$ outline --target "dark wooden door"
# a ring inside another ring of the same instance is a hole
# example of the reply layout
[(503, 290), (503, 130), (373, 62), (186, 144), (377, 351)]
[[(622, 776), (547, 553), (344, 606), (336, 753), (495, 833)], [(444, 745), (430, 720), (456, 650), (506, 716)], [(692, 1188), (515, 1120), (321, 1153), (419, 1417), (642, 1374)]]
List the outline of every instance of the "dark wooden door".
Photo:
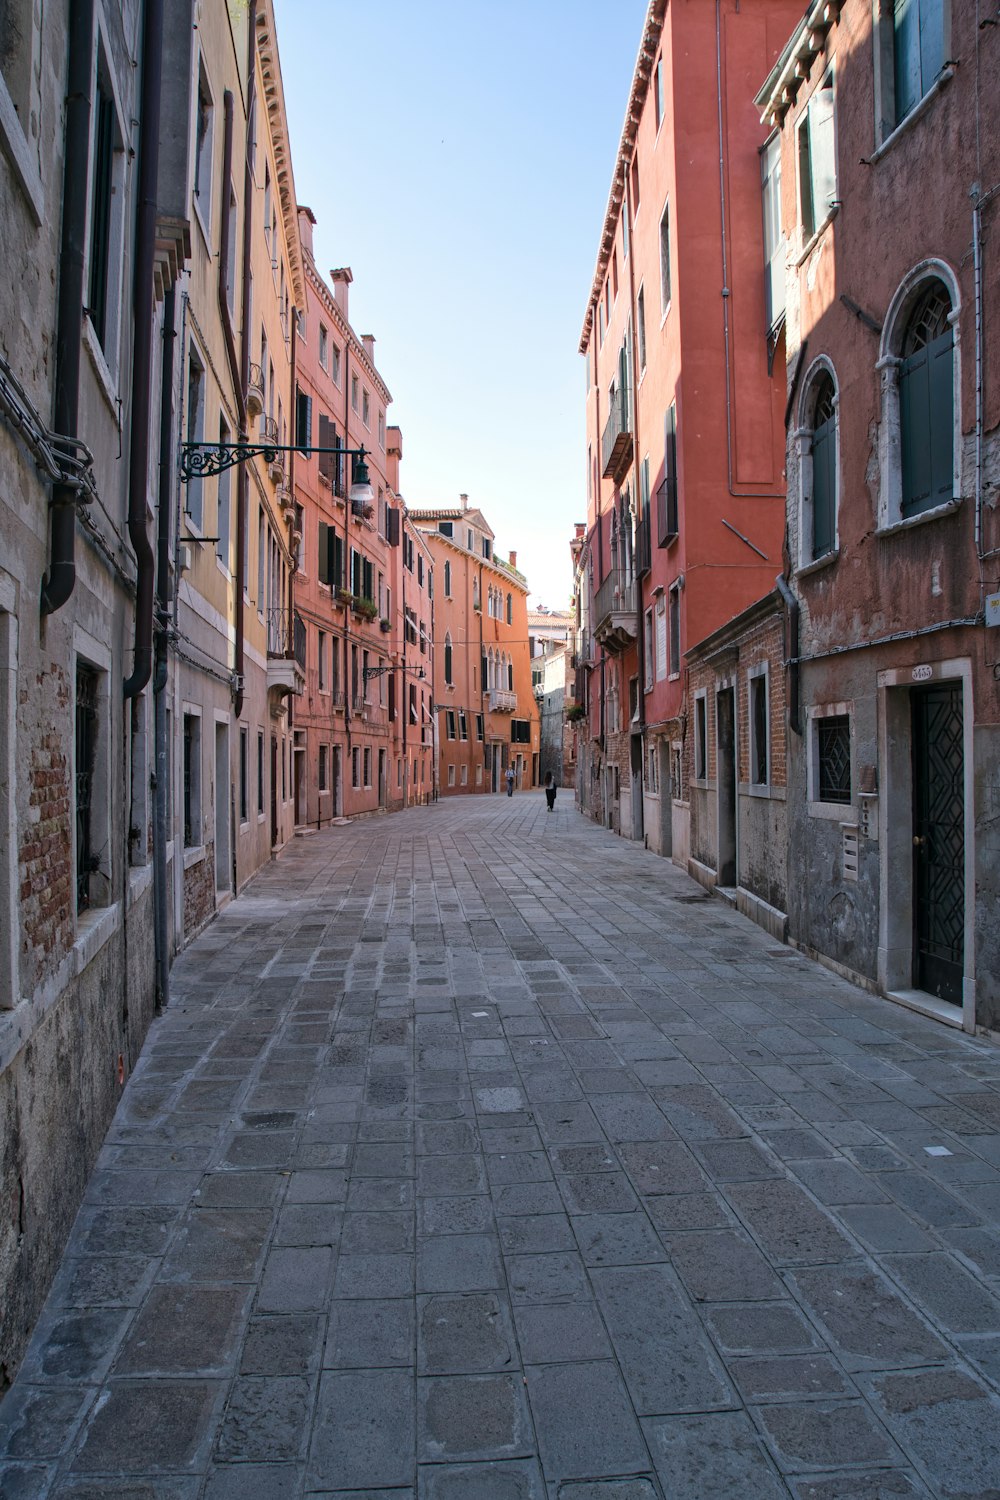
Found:
[(959, 1006), (962, 1002), (965, 912), (964, 757), (962, 691), (959, 684), (946, 683), (913, 690), (911, 696), (913, 775), (914, 982), (918, 988)]

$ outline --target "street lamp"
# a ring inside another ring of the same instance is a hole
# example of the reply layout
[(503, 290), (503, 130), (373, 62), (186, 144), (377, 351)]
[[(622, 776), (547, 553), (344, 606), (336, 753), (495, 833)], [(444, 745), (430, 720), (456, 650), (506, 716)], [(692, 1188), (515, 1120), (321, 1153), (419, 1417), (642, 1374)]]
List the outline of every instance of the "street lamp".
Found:
[[(394, 664), (389, 663), (376, 667), (363, 668), (362, 675), (365, 682), (383, 676), (387, 672), (397, 669)], [(398, 669), (420, 680), (426, 680), (426, 675), (424, 667), (414, 668), (404, 666)]]
[(180, 445), (179, 476), (182, 480), (218, 475), (250, 457), (260, 456), (270, 464), (278, 454), (297, 452), (307, 457), (328, 454), (353, 459), (352, 480), (348, 498), (357, 505), (364, 506), (373, 503), (374, 494), (366, 461), (368, 451), (364, 448), (322, 447), (299, 444), (281, 445), (269, 441), (219, 443), (185, 442)]

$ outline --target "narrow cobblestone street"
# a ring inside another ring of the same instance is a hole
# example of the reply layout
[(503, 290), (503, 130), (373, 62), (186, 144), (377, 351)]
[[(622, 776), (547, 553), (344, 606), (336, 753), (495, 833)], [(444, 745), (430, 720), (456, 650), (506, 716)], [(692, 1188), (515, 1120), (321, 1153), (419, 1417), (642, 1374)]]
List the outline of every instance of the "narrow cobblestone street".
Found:
[(541, 794), (460, 800), (301, 838), (175, 964), (170, 1009), (155, 1023), (108, 1138), (36, 1338), (0, 1413), (3, 1500), (58, 1496), (86, 1500), (287, 1500), (317, 1494), (401, 1500), (876, 1500), (880, 1497), (985, 1497), (1000, 1493), (1000, 1241), (1000, 1050), (868, 995), (778, 944), (668, 864), (581, 819), (565, 790), (550, 817)]

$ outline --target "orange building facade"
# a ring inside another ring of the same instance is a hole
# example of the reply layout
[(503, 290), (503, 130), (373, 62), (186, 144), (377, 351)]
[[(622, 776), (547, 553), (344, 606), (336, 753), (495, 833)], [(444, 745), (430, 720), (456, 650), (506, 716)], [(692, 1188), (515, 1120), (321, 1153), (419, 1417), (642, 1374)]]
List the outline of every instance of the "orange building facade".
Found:
[[(299, 218), (307, 302), (297, 338), (294, 441), (303, 447), (295, 456), (294, 486), (296, 550), (295, 605), (305, 645), (305, 689), (294, 701), (294, 825), (319, 829), (336, 819), (397, 809), (429, 795), (432, 786), (430, 566), (421, 541), (406, 520), (398, 489), (403, 436), (386, 418), (392, 397), (374, 362), (374, 338), (355, 334), (348, 319), (349, 267), (332, 272), (332, 289), (317, 271), (312, 248), (313, 214), (300, 207)], [(336, 450), (365, 450), (372, 500), (352, 499), (352, 485), (359, 477), (355, 459)], [(410, 632), (407, 611), (412, 611), (418, 626)], [(413, 562), (420, 555), (419, 584)]]
[(603, 823), (685, 864), (690, 852), (689, 789), (684, 777), (687, 687), (684, 655), (689, 648), (772, 588), (783, 557), (785, 371), (780, 326), (768, 311), (760, 185), (764, 131), (753, 103), (756, 81), (767, 74), (798, 15), (797, 0), (773, 0), (766, 5), (672, 6), (653, 0), (647, 13), (580, 344), (587, 366), (587, 528), (575, 549), (578, 627), (576, 700), (588, 710), (578, 729), (578, 792), (582, 806)]
[(506, 771), (512, 768), (517, 790), (539, 785), (539, 715), (532, 689), (527, 610), (528, 584), (516, 567), (516, 552), (506, 560), (496, 555), (493, 532), (481, 511), (468, 505), (468, 496), (462, 495), (460, 508), (411, 510), (410, 519), (421, 532), (434, 564), (434, 712), (436, 724), (439, 795), (444, 796), (504, 791)]

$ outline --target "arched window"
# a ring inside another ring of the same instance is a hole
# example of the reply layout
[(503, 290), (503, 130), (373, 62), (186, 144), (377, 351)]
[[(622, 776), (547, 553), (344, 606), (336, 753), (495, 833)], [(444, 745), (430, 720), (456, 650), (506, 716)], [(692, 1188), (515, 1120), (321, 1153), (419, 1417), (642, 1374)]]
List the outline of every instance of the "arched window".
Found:
[(451, 565), (450, 561), (445, 561), (444, 566), (444, 593), (446, 597), (450, 597), (452, 592), (451, 587)]
[(512, 624), (512, 595), (508, 591), (506, 598), (506, 621), (508, 625)]
[(513, 665), (512, 660), (508, 657), (506, 667), (506, 685), (508, 689), (512, 691), (514, 686), (513, 675)]
[(493, 651), (491, 647), (488, 656), (488, 668), (487, 689), (492, 691), (495, 687), (496, 665)]
[(822, 357), (806, 378), (800, 411), (800, 425), (796, 433), (799, 455), (800, 511), (800, 566), (806, 566), (832, 554), (838, 546), (838, 398), (832, 366)]
[(452, 659), (452, 639), (449, 631), (445, 636), (444, 657), (444, 678), (447, 685), (452, 685), (453, 681), (452, 668), (453, 664)]
[(951, 299), (942, 281), (935, 279), (926, 284), (907, 321), (902, 341), (899, 377), (900, 431), (902, 469), (901, 512), (904, 519), (953, 499), (954, 431), (953, 331), (950, 320)]
[(953, 503), (962, 490), (958, 465), (960, 446), (959, 296), (957, 279), (946, 261), (936, 259), (923, 262), (908, 275), (894, 296), (884, 322), (879, 366), (882, 384), (882, 416), (879, 451), (879, 526), (888, 528)]

